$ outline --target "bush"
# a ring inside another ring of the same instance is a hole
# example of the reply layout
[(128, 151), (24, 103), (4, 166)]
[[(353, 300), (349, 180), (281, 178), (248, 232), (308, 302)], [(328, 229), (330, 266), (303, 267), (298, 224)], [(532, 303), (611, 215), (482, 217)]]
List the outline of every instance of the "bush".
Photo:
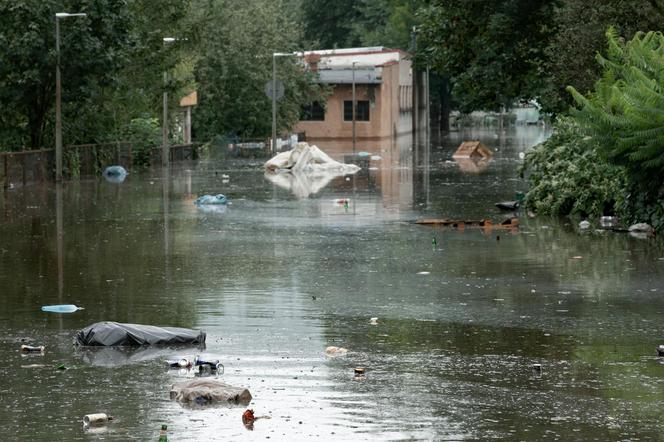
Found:
[(608, 164), (599, 157), (597, 143), (590, 138), (583, 136), (581, 127), (570, 117), (561, 117), (556, 121), (553, 135), (527, 154), (520, 170), (522, 177), (527, 171), (530, 188), (525, 199), (525, 206), (541, 214), (562, 216), (569, 215), (592, 216), (613, 215), (626, 216), (623, 212), (628, 206), (626, 201), (627, 193), (627, 184), (625, 172), (622, 167)]
[(598, 142), (599, 152), (611, 163), (625, 167), (632, 182), (639, 185), (642, 191), (659, 190), (664, 184), (664, 92), (662, 86), (664, 79), (664, 35), (659, 32), (637, 33), (633, 39), (626, 43), (621, 40), (615, 30), (611, 28), (607, 31), (608, 45), (607, 57), (598, 55), (597, 59), (603, 69), (603, 77), (595, 84), (595, 90), (586, 97), (572, 87), (568, 88), (580, 108), (572, 113), (582, 125), (586, 133)]
[(124, 138), (132, 142), (133, 148), (133, 165), (138, 166), (146, 166), (150, 164), (150, 150), (161, 145), (161, 128), (158, 118), (136, 118), (131, 120), (123, 132)]

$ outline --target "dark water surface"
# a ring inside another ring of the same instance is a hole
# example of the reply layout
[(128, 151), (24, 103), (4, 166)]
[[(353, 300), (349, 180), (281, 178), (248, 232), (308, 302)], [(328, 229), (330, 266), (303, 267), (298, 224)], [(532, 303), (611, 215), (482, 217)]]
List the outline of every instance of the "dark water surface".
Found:
[[(664, 342), (664, 248), (660, 240), (641, 240), (613, 232), (578, 232), (576, 221), (522, 218), (517, 232), (443, 229), (412, 224), (418, 217), (502, 218), (492, 203), (511, 198), (526, 185), (518, 176), (519, 154), (546, 135), (537, 128), (519, 128), (498, 136), (488, 132), (455, 134), (432, 147), (428, 167), (413, 167), (410, 148), (378, 145), (370, 153), (383, 157), (351, 179), (338, 178), (304, 200), (264, 178), (260, 160), (217, 160), (177, 166), (165, 181), (160, 171), (132, 173), (121, 186), (99, 180), (65, 183), (60, 192), (54, 185), (36, 185), (0, 193), (0, 353), (4, 357), (0, 387), (0, 425), (4, 440), (156, 440), (161, 424), (168, 424), (170, 440), (485, 440), (664, 440), (664, 361), (656, 356), (655, 346)], [(193, 377), (193, 373), (166, 370), (163, 360), (174, 355), (195, 356), (196, 349), (82, 350), (71, 346), (76, 330), (101, 320), (201, 328), (208, 332), (205, 354), (218, 356), (226, 367), (220, 380), (251, 389), (254, 413), (273, 417), (257, 421), (252, 433), (241, 424), (242, 408), (185, 408), (168, 398), (171, 383)], [(497, 153), (489, 165), (457, 164), (450, 157), (461, 139), (480, 137)], [(224, 210), (197, 210), (192, 201), (203, 193), (225, 193), (233, 203)], [(117, 422), (93, 431), (83, 429), (82, 415), (107, 411)], [(42, 304), (74, 303), (86, 309), (67, 316), (40, 312)], [(19, 355), (21, 340), (47, 346), (44, 356)], [(348, 347), (348, 356), (332, 359), (323, 355), (327, 345)], [(366, 380), (354, 379), (353, 368), (366, 367)], [(348, 209), (334, 202), (336, 198), (351, 198)], [(543, 365), (541, 374), (532, 371), (535, 363)], [(63, 362), (69, 370), (55, 370)]]

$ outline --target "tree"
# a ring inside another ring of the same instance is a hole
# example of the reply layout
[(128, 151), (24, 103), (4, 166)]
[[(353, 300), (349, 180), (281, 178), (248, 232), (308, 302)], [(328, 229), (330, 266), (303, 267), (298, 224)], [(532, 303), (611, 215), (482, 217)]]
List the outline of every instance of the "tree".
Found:
[(597, 60), (604, 71), (601, 79), (596, 83), (594, 92), (585, 96), (572, 87), (568, 88), (580, 108), (573, 113), (585, 127), (589, 135), (599, 143), (599, 150), (609, 162), (626, 167), (631, 177), (645, 188), (660, 188), (664, 183), (662, 172), (664, 168), (664, 36), (659, 32), (637, 33), (633, 39), (626, 43), (621, 40), (614, 29), (610, 28), (607, 34), (609, 45), (607, 56), (598, 55)]
[[(202, 28), (207, 38), (202, 47), (200, 58), (196, 65), (195, 74), (199, 87), (199, 104), (194, 113), (194, 124), (198, 136), (203, 139), (211, 139), (217, 135), (234, 134), (244, 137), (264, 137), (271, 133), (271, 101), (264, 93), (265, 84), (272, 79), (272, 52), (291, 52), (297, 50), (301, 37), (298, 27), (282, 6), (281, 1), (257, 0), (242, 3), (231, 0), (214, 0), (202, 11), (206, 18)], [(285, 96), (279, 101), (278, 128), (283, 130), (298, 121), (302, 105), (323, 97), (323, 89), (310, 81), (296, 57), (277, 57), (278, 78), (285, 84)]]
[(7, 111), (0, 114), (0, 144), (8, 148), (33, 147), (43, 147), (51, 143), (52, 111), (55, 98), (55, 13), (67, 10), (85, 12), (89, 16), (61, 20), (61, 67), (63, 87), (62, 100), (76, 107), (100, 87), (111, 85), (124, 59), (123, 47), (127, 44), (127, 33), (129, 26), (129, 16), (122, 0), (110, 0), (67, 2), (56, 0), (30, 0), (19, 2), (1, 2), (0, 7), (0, 100)]
[(358, 46), (360, 42), (359, 38), (353, 31), (356, 22), (360, 16), (355, 0), (337, 0), (333, 1), (323, 0), (302, 0), (301, 4), (304, 33), (304, 40), (318, 45), (320, 49), (327, 49), (351, 47)]
[(595, 55), (603, 49), (606, 43), (605, 32), (609, 26), (613, 26), (618, 34), (627, 39), (631, 39), (637, 31), (660, 30), (664, 25), (664, 0), (564, 0), (555, 9), (553, 16), (553, 26), (555, 31), (548, 43), (545, 52), (546, 60), (542, 74), (545, 79), (545, 87), (540, 96), (540, 101), (545, 111), (558, 113), (567, 111), (573, 102), (571, 95), (565, 89), (570, 85), (584, 94), (592, 90), (594, 83), (601, 75), (601, 67), (595, 62)]
[(424, 60), (442, 75), (448, 76), (453, 86), (452, 92), (462, 112), (482, 109), (495, 110), (509, 106), (518, 98), (535, 98), (543, 86), (541, 67), (544, 60), (544, 49), (552, 32), (551, 19), (555, 0), (434, 0), (419, 12), (418, 58)]

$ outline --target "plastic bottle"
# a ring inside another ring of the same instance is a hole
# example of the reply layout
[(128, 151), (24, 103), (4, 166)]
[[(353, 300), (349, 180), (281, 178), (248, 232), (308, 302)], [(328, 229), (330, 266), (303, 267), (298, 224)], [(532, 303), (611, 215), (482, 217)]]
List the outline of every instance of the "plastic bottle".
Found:
[(167, 426), (166, 424), (162, 424), (159, 436), (158, 442), (167, 442)]
[(81, 307), (77, 307), (76, 305), (68, 304), (61, 305), (52, 305), (42, 306), (41, 310), (46, 312), (61, 313), (72, 313), (84, 309)]

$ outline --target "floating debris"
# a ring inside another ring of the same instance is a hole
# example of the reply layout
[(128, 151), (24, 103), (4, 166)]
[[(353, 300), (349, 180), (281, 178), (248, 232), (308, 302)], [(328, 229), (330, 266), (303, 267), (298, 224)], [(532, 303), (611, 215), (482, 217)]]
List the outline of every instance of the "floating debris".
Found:
[(23, 353), (44, 353), (45, 349), (45, 346), (39, 346), (21, 345), (20, 350)]
[(326, 356), (333, 357), (341, 357), (347, 355), (348, 351), (346, 348), (333, 346), (328, 346), (325, 350), (325, 352)]
[(114, 419), (113, 416), (108, 415), (104, 413), (95, 413), (93, 414), (88, 414), (83, 417), (83, 421), (84, 425), (89, 426), (103, 425)]
[(458, 159), (490, 158), (493, 156), (493, 152), (482, 143), (479, 141), (466, 141), (461, 144), (451, 158)]
[(503, 202), (494, 203), (496, 207), (502, 210), (509, 211), (514, 211), (518, 209), (520, 205), (518, 201), (505, 201)]
[(199, 206), (202, 205), (227, 205), (228, 201), (225, 195), (221, 194), (215, 195), (204, 195), (197, 198), (194, 202), (194, 204)]
[(60, 313), (72, 313), (85, 308), (81, 307), (71, 304), (65, 304), (63, 305), (53, 305), (41, 306), (41, 310), (45, 312)]
[(476, 220), (460, 220), (438, 219), (421, 219), (414, 222), (417, 224), (442, 226), (456, 228), (460, 230), (470, 227), (488, 229), (486, 230), (497, 229), (513, 229), (518, 227), (520, 221), (515, 217), (511, 217), (498, 224), (494, 224), (490, 219)]

